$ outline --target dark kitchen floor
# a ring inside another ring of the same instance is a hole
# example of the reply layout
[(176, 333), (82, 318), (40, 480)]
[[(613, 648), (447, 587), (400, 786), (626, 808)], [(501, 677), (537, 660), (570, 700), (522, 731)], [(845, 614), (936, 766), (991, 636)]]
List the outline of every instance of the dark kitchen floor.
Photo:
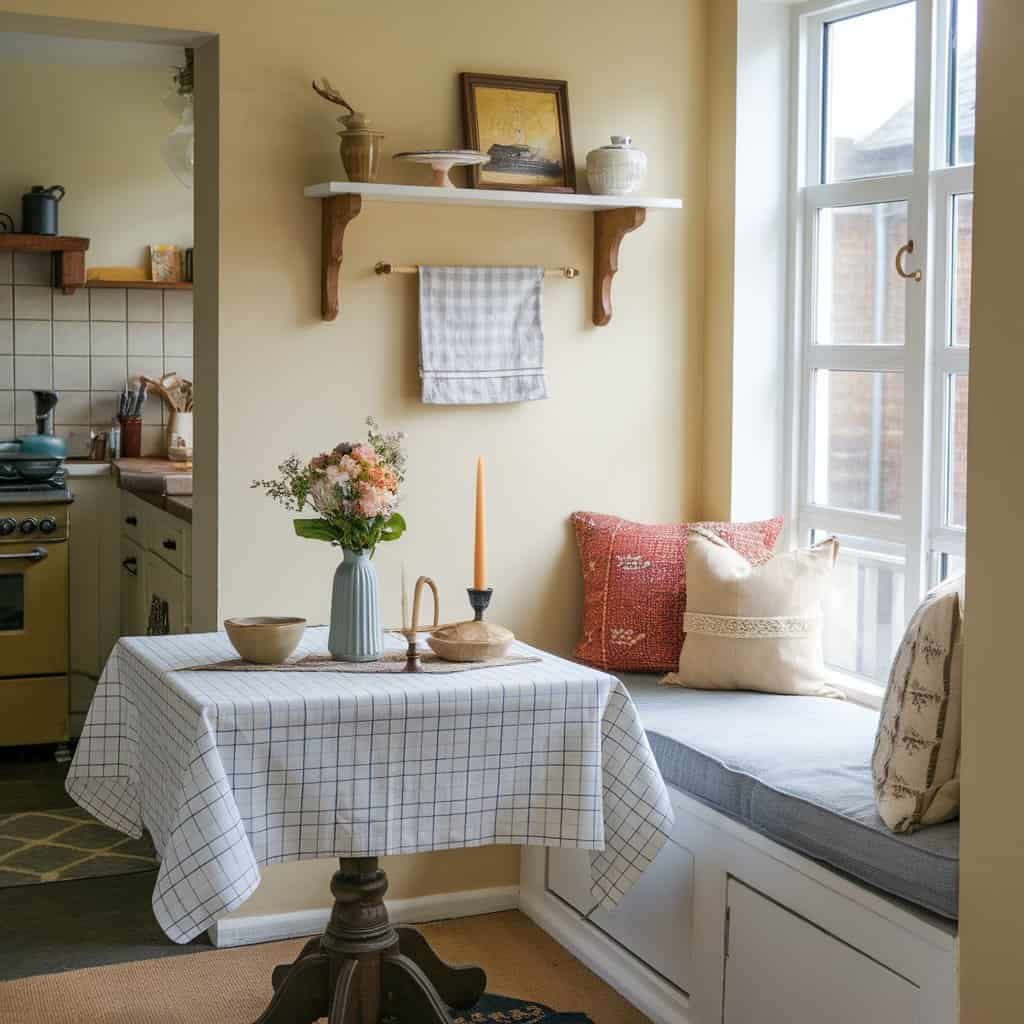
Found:
[[(198, 942), (179, 946), (169, 940), (159, 928), (150, 905), (157, 871), (151, 870), (129, 874), (0, 887), (0, 980), (200, 951), (211, 947), (204, 934)], [(63, 788), (69, 765), (54, 761), (54, 746), (42, 747), (0, 748), (0, 818), (29, 811), (45, 811), (76, 807)]]
[(75, 806), (64, 790), (64, 782), (70, 763), (59, 764), (54, 760), (54, 745), (19, 747), (0, 747), (0, 817), (8, 814)]

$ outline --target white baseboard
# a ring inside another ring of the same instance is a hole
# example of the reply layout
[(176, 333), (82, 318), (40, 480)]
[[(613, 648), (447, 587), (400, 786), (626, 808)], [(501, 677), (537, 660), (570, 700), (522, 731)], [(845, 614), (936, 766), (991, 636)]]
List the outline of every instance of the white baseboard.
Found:
[[(519, 887), (507, 886), (385, 901), (393, 924), (407, 924), (479, 915), (519, 908)], [(224, 948), (313, 935), (323, 931), (329, 919), (330, 907), (276, 914), (228, 918), (218, 922), (207, 931), (215, 948)]]
[(665, 980), (595, 926), (587, 922), (573, 909), (548, 892), (537, 893), (521, 889), (519, 901), (520, 910), (656, 1024), (692, 1024), (689, 998)]

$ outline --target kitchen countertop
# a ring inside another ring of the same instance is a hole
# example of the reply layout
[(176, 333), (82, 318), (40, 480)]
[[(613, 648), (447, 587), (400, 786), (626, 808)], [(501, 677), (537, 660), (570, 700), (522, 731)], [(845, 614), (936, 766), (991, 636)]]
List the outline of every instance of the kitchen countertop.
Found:
[(99, 476), (114, 472), (118, 486), (154, 506), (165, 510), (188, 523), (192, 523), (192, 469), (164, 458), (124, 458), (109, 462), (95, 462), (87, 460), (67, 460), (65, 464), (70, 478)]
[(191, 525), (192, 519), (193, 499), (191, 495), (163, 495), (156, 492), (133, 492), (137, 498), (165, 511)]

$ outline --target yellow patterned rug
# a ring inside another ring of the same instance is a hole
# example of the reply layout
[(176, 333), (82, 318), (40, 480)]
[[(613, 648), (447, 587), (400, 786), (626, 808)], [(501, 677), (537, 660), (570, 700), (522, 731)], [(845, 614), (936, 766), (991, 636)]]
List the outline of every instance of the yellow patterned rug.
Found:
[(154, 869), (158, 864), (149, 836), (133, 839), (102, 824), (81, 808), (72, 807), (53, 810), (16, 813), (0, 817), (0, 888), (91, 877), (127, 874)]

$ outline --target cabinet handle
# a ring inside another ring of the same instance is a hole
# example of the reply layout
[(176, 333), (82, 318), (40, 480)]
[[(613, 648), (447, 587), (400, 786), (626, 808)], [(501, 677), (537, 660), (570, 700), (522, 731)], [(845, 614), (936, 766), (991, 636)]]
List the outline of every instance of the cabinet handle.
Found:
[(176, 550), (177, 546), (175, 541), (171, 539), (164, 539), (161, 546), (167, 550)]
[(136, 557), (128, 557), (122, 562), (122, 566), (125, 571), (134, 576), (138, 576), (137, 561)]
[(131, 526), (137, 526), (138, 521), (136, 516), (126, 516), (125, 521), (126, 525)]

